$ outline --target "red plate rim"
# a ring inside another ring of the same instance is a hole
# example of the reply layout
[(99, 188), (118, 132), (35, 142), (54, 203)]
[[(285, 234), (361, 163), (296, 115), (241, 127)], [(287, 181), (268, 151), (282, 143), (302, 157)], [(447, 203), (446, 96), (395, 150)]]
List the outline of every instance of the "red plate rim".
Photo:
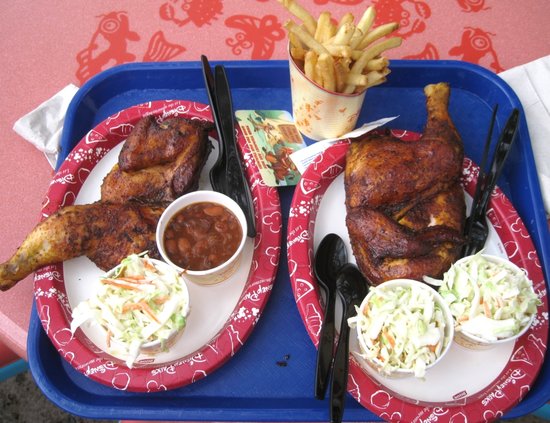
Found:
[[(282, 218), (279, 198), (277, 190), (262, 183), (261, 176), (241, 132), (237, 127), (239, 146), (245, 158), (246, 172), (256, 210), (257, 234), (254, 240), (254, 248), (250, 272), (243, 291), (233, 311), (222, 329), (203, 347), (180, 359), (153, 367), (137, 367), (130, 369), (113, 361), (111, 357), (71, 334), (70, 323), (71, 310), (65, 289), (62, 263), (47, 266), (35, 272), (34, 291), (38, 314), (49, 338), (62, 357), (76, 369), (91, 379), (116, 389), (137, 392), (162, 391), (181, 387), (207, 376), (233, 356), (245, 342), (257, 323), (270, 295), (276, 275), (280, 254)], [(110, 116), (87, 133), (68, 156), (55, 175), (47, 193), (42, 210), (43, 220), (61, 207), (73, 204), (91, 169), (114, 147), (127, 138), (137, 121), (148, 115), (154, 115), (161, 119), (173, 116), (184, 116), (196, 119), (212, 121), (210, 107), (200, 103), (182, 100), (160, 100), (135, 105)], [(243, 319), (243, 311), (248, 317)]]
[[(543, 304), (539, 307), (535, 322), (528, 332), (517, 341), (508, 363), (514, 362), (513, 370), (508, 364), (497, 378), (482, 391), (469, 398), (462, 398), (455, 403), (440, 403), (428, 406), (414, 403), (398, 397), (367, 375), (358, 362), (351, 356), (347, 391), (361, 404), (385, 420), (392, 421), (470, 421), (491, 421), (501, 417), (527, 394), (544, 361), (548, 333), (548, 301), (542, 268), (535, 248), (524, 224), (511, 203), (497, 186), (490, 201), (488, 216), (503, 243), (509, 259), (527, 272)], [(318, 343), (318, 332), (323, 314), (316, 282), (312, 272), (312, 265), (314, 254), (314, 230), (316, 217), (322, 197), (330, 184), (344, 170), (346, 152), (350, 141), (346, 140), (331, 146), (317, 157), (304, 173), (292, 199), (288, 225), (287, 253), (291, 284), (298, 309), (307, 331), (316, 347)], [(471, 160), (465, 158), (462, 181), (465, 190), (471, 195), (474, 191), (479, 169)], [(418, 140), (421, 134), (402, 130), (392, 130), (393, 135), (411, 141)]]

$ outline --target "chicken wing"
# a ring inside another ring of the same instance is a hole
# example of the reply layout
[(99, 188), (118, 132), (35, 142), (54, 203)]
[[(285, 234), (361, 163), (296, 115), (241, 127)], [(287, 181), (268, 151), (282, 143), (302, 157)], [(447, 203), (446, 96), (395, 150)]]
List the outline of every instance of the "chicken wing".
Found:
[(129, 254), (148, 250), (150, 257), (160, 258), (156, 245), (155, 238), (157, 222), (167, 204), (152, 205), (129, 202), (123, 204), (103, 202), (97, 202), (92, 204), (67, 206), (42, 221), (34, 228), (14, 254), (8, 261), (0, 265), (0, 290), (6, 290), (39, 268), (83, 255), (87, 256), (102, 270), (111, 269)]
[(101, 187), (101, 197), (102, 201), (121, 202), (132, 200), (154, 203), (173, 200), (185, 193), (197, 188), (199, 177), (211, 148), (207, 133), (214, 127), (210, 122), (176, 117), (170, 118), (158, 123), (152, 115), (144, 118), (138, 122), (124, 144), (117, 163), (105, 178)]
[(345, 181), (347, 218), (346, 222), (354, 255), (361, 270), (373, 283), (378, 284), (390, 279), (407, 278), (421, 280), (424, 275), (440, 277), (458, 257), (463, 240), (462, 236), (465, 219), (465, 206), (464, 195), (460, 182), (463, 159), (463, 146), (462, 141), (448, 113), (450, 90), (448, 84), (442, 83), (425, 87), (428, 119), (422, 139), (416, 142), (404, 141), (389, 134), (371, 134), (351, 143), (346, 159)]

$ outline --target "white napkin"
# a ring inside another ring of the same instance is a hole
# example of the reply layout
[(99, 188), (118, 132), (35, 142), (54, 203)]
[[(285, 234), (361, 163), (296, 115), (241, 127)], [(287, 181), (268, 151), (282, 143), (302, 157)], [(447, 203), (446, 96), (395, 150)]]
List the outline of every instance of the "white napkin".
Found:
[(41, 104), (36, 108), (16, 121), (13, 127), (14, 131), (45, 154), (52, 168), (56, 168), (55, 167), (60, 146), (60, 140), (66, 112), (70, 102), (78, 90), (75, 85), (69, 84), (59, 92), (52, 97)]
[(515, 92), (522, 104), (527, 122), (541, 188), (544, 206), (547, 213), (550, 217), (550, 55), (526, 64), (512, 68), (499, 74), (502, 79), (506, 81)]
[(338, 138), (328, 139), (315, 142), (305, 148), (296, 151), (289, 156), (296, 166), (298, 171), (303, 174), (307, 168), (319, 154), (335, 143), (343, 139), (350, 138), (355, 138), (367, 133), (395, 119), (400, 116), (393, 116), (395, 117), (382, 118), (378, 120), (363, 124), (361, 127), (355, 129), (350, 132), (345, 134)]

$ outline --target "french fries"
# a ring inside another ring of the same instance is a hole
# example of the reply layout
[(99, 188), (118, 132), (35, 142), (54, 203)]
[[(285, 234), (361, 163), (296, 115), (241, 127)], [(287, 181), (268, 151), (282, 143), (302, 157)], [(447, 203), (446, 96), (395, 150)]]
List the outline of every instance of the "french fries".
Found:
[(308, 78), (328, 90), (348, 94), (362, 92), (368, 88), (384, 83), (389, 72), (389, 60), (382, 55), (386, 51), (400, 46), (403, 38), (391, 35), (399, 28), (398, 22), (391, 22), (373, 28), (376, 12), (374, 6), (369, 6), (355, 25), (355, 16), (351, 13), (346, 13), (338, 23), (334, 23), (330, 12), (324, 10), (316, 19), (302, 6), (295, 0), (278, 0), (289, 12), (301, 22), (300, 24), (291, 19), (284, 24), (289, 34), (290, 53), (295, 62), (301, 67)]

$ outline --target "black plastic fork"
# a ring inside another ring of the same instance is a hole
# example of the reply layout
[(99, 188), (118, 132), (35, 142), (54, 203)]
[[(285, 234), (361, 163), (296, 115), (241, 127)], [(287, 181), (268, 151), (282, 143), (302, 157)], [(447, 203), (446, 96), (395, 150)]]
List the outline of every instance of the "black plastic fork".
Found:
[(230, 197), (241, 207), (247, 222), (247, 236), (254, 238), (256, 234), (254, 207), (250, 188), (247, 182), (238, 151), (235, 136), (235, 132), (231, 94), (225, 70), (222, 65), (217, 65), (213, 73), (206, 56), (202, 55), (201, 58), (203, 74), (214, 119), (219, 138), (219, 155), (217, 160), (210, 172), (210, 179), (213, 189)]
[(517, 130), (519, 125), (519, 109), (513, 109), (499, 138), (496, 145), (491, 163), (487, 172), (486, 165), (492, 139), (492, 135), (498, 106), (495, 106), (493, 113), (488, 136), (486, 141), (475, 192), (470, 215), (467, 219), (464, 233), (467, 239), (467, 241), (463, 249), (462, 255), (466, 256), (474, 254), (483, 249), (489, 233), (489, 228), (486, 216), (487, 208), (492, 194), (517, 134)]

